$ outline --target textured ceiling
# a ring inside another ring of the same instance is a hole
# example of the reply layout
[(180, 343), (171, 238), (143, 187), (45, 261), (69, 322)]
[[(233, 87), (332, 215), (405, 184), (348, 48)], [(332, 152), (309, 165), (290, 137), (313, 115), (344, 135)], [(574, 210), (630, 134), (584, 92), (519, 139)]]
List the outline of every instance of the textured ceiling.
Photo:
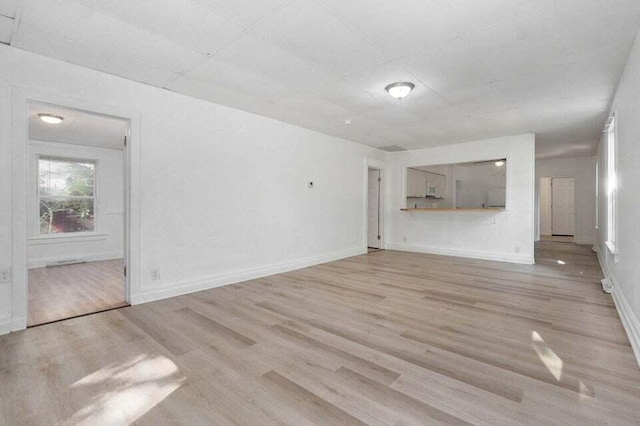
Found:
[[(395, 145), (410, 149), (526, 132), (536, 132), (538, 158), (593, 154), (611, 100), (640, 23), (638, 0), (180, 0), (26, 0), (0, 2), (0, 40), (20, 48), (210, 101), (242, 109), (376, 147)], [(383, 91), (387, 84), (401, 80), (414, 82), (417, 88), (405, 100), (394, 100)]]
[[(113, 149), (123, 149), (123, 138), (127, 133), (128, 125), (126, 121), (82, 112), (43, 104), (29, 104), (29, 138), (33, 140), (64, 143)], [(65, 117), (61, 124), (48, 124), (39, 119), (38, 113), (46, 113)]]

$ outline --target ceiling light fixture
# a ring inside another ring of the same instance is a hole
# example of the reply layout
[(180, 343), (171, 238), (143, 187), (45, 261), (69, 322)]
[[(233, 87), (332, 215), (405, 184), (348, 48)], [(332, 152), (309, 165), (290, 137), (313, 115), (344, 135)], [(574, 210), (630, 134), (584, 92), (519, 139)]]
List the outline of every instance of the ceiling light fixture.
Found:
[(345, 119), (344, 122), (345, 125), (351, 125), (352, 123), (352, 119)]
[(499, 160), (494, 163), (496, 167), (501, 167), (506, 163), (502, 160)]
[(412, 91), (415, 86), (413, 83), (407, 82), (397, 82), (388, 85), (384, 88), (389, 94), (391, 96), (396, 99), (400, 99), (404, 98)]
[(57, 115), (45, 113), (39, 113), (38, 116), (43, 122), (50, 124), (60, 124), (64, 119), (64, 117)]

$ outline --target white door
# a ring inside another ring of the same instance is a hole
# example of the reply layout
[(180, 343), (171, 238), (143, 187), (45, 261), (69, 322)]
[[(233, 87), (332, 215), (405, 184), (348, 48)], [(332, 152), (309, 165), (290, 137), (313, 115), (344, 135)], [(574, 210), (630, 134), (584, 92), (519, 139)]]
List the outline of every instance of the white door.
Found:
[(368, 231), (367, 235), (368, 247), (376, 248), (380, 248), (380, 179), (380, 171), (375, 169), (369, 169), (368, 174), (368, 207), (367, 211), (368, 223)]
[(552, 181), (552, 231), (553, 235), (568, 235), (573, 236), (575, 231), (574, 190), (574, 178), (554, 178)]
[(540, 179), (540, 235), (552, 235), (552, 195), (551, 186), (552, 178), (545, 177)]

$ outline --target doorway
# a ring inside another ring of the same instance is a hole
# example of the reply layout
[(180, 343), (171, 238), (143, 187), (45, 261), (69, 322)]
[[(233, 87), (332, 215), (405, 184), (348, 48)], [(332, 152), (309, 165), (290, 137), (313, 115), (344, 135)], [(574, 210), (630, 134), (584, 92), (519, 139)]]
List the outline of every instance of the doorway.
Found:
[(126, 196), (126, 140), (129, 130), (128, 120), (52, 105), (33, 102), (29, 104), (28, 149), (28, 239), (27, 250), (28, 272), (28, 307), (27, 326), (33, 326), (126, 306)]
[(540, 232), (542, 240), (564, 242), (573, 242), (575, 234), (575, 179), (572, 177), (560, 177), (556, 178), (546, 177), (541, 179), (540, 184)]
[(382, 200), (382, 174), (380, 169), (368, 167), (368, 174), (367, 199), (367, 244), (369, 252), (382, 249), (382, 210), (381, 206)]

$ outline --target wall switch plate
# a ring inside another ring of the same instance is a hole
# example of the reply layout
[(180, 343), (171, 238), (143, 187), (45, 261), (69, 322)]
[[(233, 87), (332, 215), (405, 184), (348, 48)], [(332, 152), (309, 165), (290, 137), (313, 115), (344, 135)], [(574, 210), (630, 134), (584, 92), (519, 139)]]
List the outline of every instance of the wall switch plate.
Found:
[(313, 189), (314, 187), (314, 181), (307, 181), (307, 186), (309, 189)]
[(7, 283), (11, 281), (11, 270), (9, 269), (3, 269), (1, 270), (0, 271), (0, 283)]
[(160, 273), (159, 269), (155, 268), (151, 270), (151, 279), (155, 281), (160, 279)]

